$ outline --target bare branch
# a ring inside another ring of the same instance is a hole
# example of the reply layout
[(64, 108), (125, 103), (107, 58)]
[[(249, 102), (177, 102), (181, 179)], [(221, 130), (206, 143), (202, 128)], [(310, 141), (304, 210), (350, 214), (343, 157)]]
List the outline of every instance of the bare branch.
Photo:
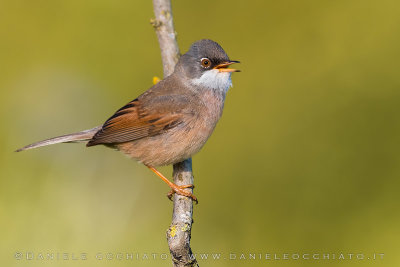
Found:
[(180, 54), (179, 49), (176, 38), (176, 33), (174, 29), (172, 12), (170, 0), (153, 0), (154, 11), (155, 15), (155, 19), (151, 20), (151, 23), (155, 29), (158, 39), (161, 51), (162, 60), (164, 72), (164, 77), (168, 76), (172, 73), (177, 62)]
[[(193, 200), (186, 197), (175, 194), (174, 198), (172, 222), (167, 232), (167, 239), (174, 266), (198, 266), (196, 259), (193, 258), (193, 254), (190, 247), (191, 231), (193, 220)], [(179, 58), (179, 50), (176, 38), (176, 33), (174, 29), (172, 12), (170, 0), (153, 0), (155, 19), (150, 21), (156, 31), (160, 47), (163, 65), (164, 78), (172, 73)], [(192, 169), (192, 160), (188, 159), (180, 163), (174, 164), (173, 171), (174, 183), (178, 185), (185, 185), (194, 184)]]

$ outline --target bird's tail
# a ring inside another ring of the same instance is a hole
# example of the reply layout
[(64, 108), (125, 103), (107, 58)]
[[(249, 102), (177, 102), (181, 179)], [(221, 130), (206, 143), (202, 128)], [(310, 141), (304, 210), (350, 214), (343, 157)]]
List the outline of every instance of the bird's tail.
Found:
[(98, 132), (101, 128), (101, 126), (99, 126), (94, 128), (75, 133), (65, 135), (52, 138), (37, 142), (23, 147), (15, 151), (18, 152), (31, 149), (54, 144), (61, 143), (81, 142), (88, 141), (92, 138), (94, 134)]

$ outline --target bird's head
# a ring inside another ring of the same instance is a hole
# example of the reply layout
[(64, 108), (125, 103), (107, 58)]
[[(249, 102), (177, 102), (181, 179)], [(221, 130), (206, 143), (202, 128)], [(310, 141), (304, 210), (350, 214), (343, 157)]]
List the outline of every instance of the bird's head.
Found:
[(217, 43), (211, 40), (203, 39), (192, 44), (188, 52), (182, 55), (177, 65), (176, 71), (181, 72), (188, 80), (189, 78), (191, 84), (215, 90), (220, 90), (226, 92), (232, 84), (231, 79), (231, 74), (234, 72), (239, 72), (239, 70), (229, 68), (229, 66), (235, 63), (239, 63), (239, 61), (231, 61), (221, 46)]

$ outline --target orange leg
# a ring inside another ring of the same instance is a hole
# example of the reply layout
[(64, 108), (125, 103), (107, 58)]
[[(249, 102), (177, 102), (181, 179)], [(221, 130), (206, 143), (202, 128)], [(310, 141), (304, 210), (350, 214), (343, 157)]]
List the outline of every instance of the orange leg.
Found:
[(194, 185), (187, 185), (179, 186), (175, 184), (170, 181), (163, 175), (157, 170), (155, 168), (145, 165), (151, 170), (166, 183), (171, 189), (171, 190), (168, 194), (168, 198), (171, 199), (174, 193), (178, 194), (179, 195), (185, 196), (190, 198), (197, 203), (199, 203), (198, 202), (197, 198), (191, 193), (186, 190), (183, 189), (190, 188), (194, 188)]

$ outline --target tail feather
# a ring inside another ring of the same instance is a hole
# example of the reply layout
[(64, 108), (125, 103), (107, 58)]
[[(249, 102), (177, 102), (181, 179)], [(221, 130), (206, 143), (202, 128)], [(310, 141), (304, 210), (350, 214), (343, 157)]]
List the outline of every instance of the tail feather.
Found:
[(99, 126), (94, 128), (75, 133), (65, 135), (52, 138), (37, 142), (23, 147), (15, 151), (18, 152), (31, 149), (54, 144), (61, 143), (81, 142), (88, 141), (92, 138), (95, 133), (101, 129), (101, 126)]

